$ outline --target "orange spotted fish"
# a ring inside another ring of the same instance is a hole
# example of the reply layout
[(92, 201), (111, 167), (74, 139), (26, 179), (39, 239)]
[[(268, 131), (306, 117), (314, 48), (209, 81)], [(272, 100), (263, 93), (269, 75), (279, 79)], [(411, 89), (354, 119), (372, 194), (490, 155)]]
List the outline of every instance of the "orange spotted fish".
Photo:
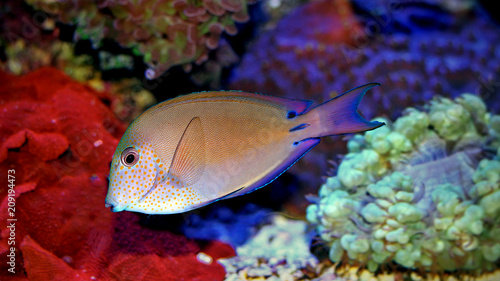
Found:
[(105, 202), (115, 213), (124, 210), (151, 214), (163, 214), (180, 213), (206, 205), (218, 200), (230, 198), (248, 193), (269, 183), (285, 171), (320, 141), (320, 137), (371, 130), (383, 125), (379, 122), (367, 122), (357, 112), (357, 107), (365, 91), (379, 84), (371, 83), (354, 89), (313, 108), (310, 101), (296, 100), (251, 93), (227, 91), (198, 93), (182, 96), (157, 104), (146, 111), (131, 124), (120, 141), (112, 160), (108, 193)]

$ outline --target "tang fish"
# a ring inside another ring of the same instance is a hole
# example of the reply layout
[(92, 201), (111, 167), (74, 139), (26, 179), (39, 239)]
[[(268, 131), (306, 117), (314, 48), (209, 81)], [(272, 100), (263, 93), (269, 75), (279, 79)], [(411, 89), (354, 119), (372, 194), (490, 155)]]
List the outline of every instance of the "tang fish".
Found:
[(357, 112), (357, 107), (366, 90), (380, 84), (372, 83), (355, 88), (311, 109), (311, 101), (297, 100), (243, 92), (227, 91), (195, 93), (171, 99), (151, 107), (137, 118), (128, 128), (118, 145), (112, 160), (107, 197), (104, 204), (116, 213), (123, 210), (153, 214), (168, 214), (185, 212), (217, 201), (245, 194), (268, 184), (285, 171), (320, 141), (320, 137), (372, 130), (385, 124), (378, 122), (367, 122)]

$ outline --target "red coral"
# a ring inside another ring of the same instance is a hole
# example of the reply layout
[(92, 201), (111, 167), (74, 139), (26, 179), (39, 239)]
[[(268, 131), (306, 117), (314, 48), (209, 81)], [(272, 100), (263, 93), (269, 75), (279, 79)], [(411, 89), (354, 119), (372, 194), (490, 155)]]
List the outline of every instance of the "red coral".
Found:
[(231, 247), (219, 242), (213, 242), (206, 245), (199, 245), (182, 236), (163, 231), (149, 229), (139, 226), (136, 214), (124, 212), (115, 222), (115, 233), (111, 244), (106, 254), (110, 262), (109, 271), (113, 274), (127, 276), (131, 280), (170, 280), (177, 281), (181, 277), (187, 280), (223, 280), (225, 273), (218, 263), (205, 264), (198, 261), (196, 256), (191, 253), (204, 252), (214, 259), (233, 256), (234, 252)]
[(26, 134), (28, 141), (28, 151), (33, 155), (35, 155), (43, 161), (47, 161), (57, 159), (63, 152), (67, 150), (69, 146), (68, 142), (65, 137), (59, 134), (51, 133), (46, 133), (38, 134), (31, 131), (27, 129)]
[(51, 133), (44, 133), (38, 134), (30, 130), (22, 130), (8, 137), (6, 141), (0, 146), (0, 161), (4, 161), (7, 157), (7, 153), (9, 149), (19, 148), (23, 146), (28, 139), (28, 151), (32, 154), (37, 156), (43, 161), (53, 160), (59, 157), (62, 153), (68, 149), (69, 144), (65, 137), (59, 134)]
[(6, 139), (4, 141), (0, 147), (0, 162), (3, 162), (7, 157), (8, 148), (9, 149), (22, 147), (21, 146), (25, 143), (26, 139), (26, 132), (24, 131), (18, 131), (20, 132), (14, 134), (10, 136)]
[(78, 273), (62, 260), (50, 252), (44, 249), (28, 236), (27, 234), (21, 244), (21, 249), (24, 257), (25, 269), (30, 280), (75, 280), (75, 278)]
[[(203, 251), (214, 257), (234, 255), (233, 249), (221, 246), (202, 245), (181, 235), (165, 231), (152, 230), (140, 225), (136, 214), (126, 212), (115, 214), (104, 207), (110, 161), (116, 146), (125, 128), (103, 102), (111, 98), (104, 93), (98, 93), (87, 87), (73, 81), (56, 69), (44, 68), (22, 77), (16, 77), (0, 72), (0, 117), (2, 121), (0, 128), (0, 171), (15, 170), (15, 212), (11, 218), (15, 218), (15, 245), (7, 245), (11, 229), (3, 228), (0, 235), (0, 279), (14, 278), (37, 280), (89, 280), (93, 277), (99, 280), (154, 280), (161, 276), (162, 280), (178, 280), (181, 275), (186, 279), (220, 280), (224, 278), (224, 269), (217, 263), (205, 264), (196, 260), (196, 253)], [(0, 220), (6, 222), (8, 217), (8, 180), (5, 174), (0, 180)], [(7, 271), (8, 265), (4, 259), (12, 246), (16, 249), (16, 275)], [(221, 248), (221, 252), (213, 251), (214, 247)]]

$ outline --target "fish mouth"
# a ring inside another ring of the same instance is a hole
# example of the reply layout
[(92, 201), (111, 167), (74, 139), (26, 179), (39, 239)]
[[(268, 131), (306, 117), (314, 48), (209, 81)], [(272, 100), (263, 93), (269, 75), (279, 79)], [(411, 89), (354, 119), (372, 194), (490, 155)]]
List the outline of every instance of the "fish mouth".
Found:
[(112, 212), (120, 212), (122, 211), (127, 207), (123, 205), (121, 206), (112, 206), (111, 209)]
[(127, 206), (128, 205), (120, 204), (112, 199), (106, 198), (105, 203), (105, 207), (110, 209), (113, 212), (119, 212), (124, 210)]
[(123, 205), (119, 206), (121, 205), (116, 205), (116, 206), (109, 204), (105, 204), (106, 208), (111, 208), (109, 209), (113, 212), (120, 212), (124, 210), (127, 206)]

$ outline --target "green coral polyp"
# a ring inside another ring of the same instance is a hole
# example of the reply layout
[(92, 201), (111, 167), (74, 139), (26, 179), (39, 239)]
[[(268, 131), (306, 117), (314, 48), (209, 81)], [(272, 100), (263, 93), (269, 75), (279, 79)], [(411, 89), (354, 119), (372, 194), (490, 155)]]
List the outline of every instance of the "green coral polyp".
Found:
[[(338, 168), (337, 176), (328, 178), (319, 191), (319, 201), (307, 207), (307, 220), (317, 225), (321, 237), (330, 247), (330, 260), (345, 264), (362, 265), (373, 271), (394, 263), (407, 268), (428, 271), (451, 271), (461, 269), (476, 272), (495, 269), (500, 256), (500, 175), (499, 147), (500, 141), (500, 116), (488, 113), (481, 99), (467, 93), (454, 100), (437, 97), (421, 110), (410, 108), (392, 124), (384, 120), (389, 125), (354, 137), (348, 143), (348, 153)], [(485, 147), (490, 153), (488, 159), (481, 152)], [(491, 157), (491, 151), (495, 151), (498, 155)]]
[[(53, 16), (62, 22), (76, 25), (75, 39), (90, 39), (95, 46), (99, 46), (104, 38), (112, 39), (125, 47), (130, 48), (144, 56), (144, 61), (150, 68), (148, 78), (155, 78), (171, 67), (177, 65), (183, 65), (186, 69), (193, 63), (200, 64), (208, 59), (208, 52), (217, 47), (220, 36), (224, 31), (233, 36), (236, 32), (235, 22), (243, 22), (248, 19), (247, 4), (253, 0), (232, 1), (186, 0), (172, 0), (162, 1), (148, 0), (139, 2), (135, 1), (94, 1), (78, 0), (74, 1), (54, 0), (26, 0), (27, 3)], [(220, 28), (211, 28), (215, 24), (219, 24)]]

